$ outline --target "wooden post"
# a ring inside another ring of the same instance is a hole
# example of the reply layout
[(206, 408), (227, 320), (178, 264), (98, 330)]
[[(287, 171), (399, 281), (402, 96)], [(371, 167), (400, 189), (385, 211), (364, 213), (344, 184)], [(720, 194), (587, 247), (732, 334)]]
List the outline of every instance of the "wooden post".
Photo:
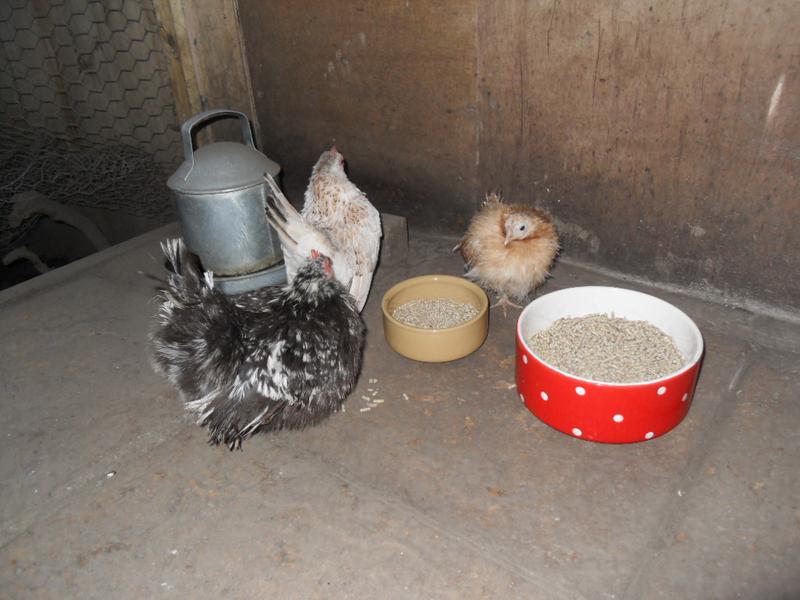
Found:
[[(214, 108), (227, 108), (245, 112), (250, 118), (258, 140), (259, 130), (239, 19), (237, 0), (154, 0), (155, 9), (161, 24), (161, 32), (170, 60), (170, 73), (178, 118), (180, 122), (199, 112)], [(241, 140), (238, 124), (223, 121), (211, 128), (204, 129), (198, 142), (205, 143), (218, 139)]]

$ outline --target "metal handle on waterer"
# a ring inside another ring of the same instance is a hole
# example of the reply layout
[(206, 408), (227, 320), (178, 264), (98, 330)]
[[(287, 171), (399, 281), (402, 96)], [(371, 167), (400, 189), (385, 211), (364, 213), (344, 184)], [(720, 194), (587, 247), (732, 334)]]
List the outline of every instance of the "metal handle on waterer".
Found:
[(239, 118), (241, 127), (242, 135), (245, 142), (255, 149), (255, 145), (248, 117), (244, 113), (228, 109), (213, 109), (198, 114), (190, 118), (183, 123), (181, 127), (181, 133), (185, 159), (191, 160), (191, 167), (188, 171), (184, 179), (188, 178), (189, 174), (194, 166), (194, 151), (192, 139), (192, 132), (195, 127), (204, 122), (220, 116), (234, 116)]

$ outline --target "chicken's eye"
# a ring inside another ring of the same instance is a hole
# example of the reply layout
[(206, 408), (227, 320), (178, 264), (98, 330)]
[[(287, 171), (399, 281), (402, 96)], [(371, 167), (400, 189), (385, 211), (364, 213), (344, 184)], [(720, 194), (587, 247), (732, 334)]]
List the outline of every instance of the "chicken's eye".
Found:
[(525, 231), (526, 227), (525, 225), (521, 225), (520, 227), (520, 231)]

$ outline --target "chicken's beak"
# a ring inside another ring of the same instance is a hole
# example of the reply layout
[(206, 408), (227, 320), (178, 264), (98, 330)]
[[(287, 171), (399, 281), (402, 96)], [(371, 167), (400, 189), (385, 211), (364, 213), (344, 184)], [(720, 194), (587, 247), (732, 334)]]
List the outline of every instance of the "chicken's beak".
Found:
[(511, 232), (506, 232), (503, 244), (505, 248), (506, 247), (507, 247), (510, 242), (512, 241), (511, 236)]

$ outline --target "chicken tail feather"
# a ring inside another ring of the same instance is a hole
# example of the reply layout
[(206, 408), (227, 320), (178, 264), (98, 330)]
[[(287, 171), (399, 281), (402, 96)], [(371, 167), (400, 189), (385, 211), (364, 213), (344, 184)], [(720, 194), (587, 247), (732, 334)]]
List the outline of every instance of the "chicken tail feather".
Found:
[(268, 222), (278, 234), (282, 244), (297, 246), (297, 241), (284, 229), (287, 222), (286, 216), (283, 214), (275, 201), (273, 197), (268, 197), (266, 204), (266, 217)]
[(303, 217), (289, 202), (271, 175), (265, 172), (264, 177), (268, 187), (268, 197), (265, 208), (268, 221), (277, 233), (281, 243), (287, 270), (287, 277), (291, 283), (299, 266), (309, 255), (313, 248), (330, 257), (334, 257), (334, 249), (327, 235), (306, 221)]
[(213, 275), (202, 275), (198, 259), (188, 251), (182, 241), (177, 238), (165, 241), (162, 245), (168, 269), (168, 285), (160, 291), (159, 321), (161, 326), (150, 335), (152, 365), (175, 385), (193, 395), (202, 396), (200, 390), (216, 387), (218, 382), (230, 380), (234, 376), (243, 359), (243, 343), (236, 310), (226, 296), (213, 287)]
[(168, 272), (167, 281), (169, 288), (174, 292), (181, 290), (191, 294), (199, 294), (206, 281), (198, 257), (190, 252), (181, 238), (171, 238), (161, 242), (161, 247), (165, 257), (165, 266)]
[(300, 214), (290, 203), (277, 184), (273, 177), (269, 173), (264, 173), (264, 177), (267, 183), (269, 190), (268, 195), (274, 200), (274, 204), (278, 209), (278, 213), (282, 221), (288, 223), (296, 219), (301, 219)]

